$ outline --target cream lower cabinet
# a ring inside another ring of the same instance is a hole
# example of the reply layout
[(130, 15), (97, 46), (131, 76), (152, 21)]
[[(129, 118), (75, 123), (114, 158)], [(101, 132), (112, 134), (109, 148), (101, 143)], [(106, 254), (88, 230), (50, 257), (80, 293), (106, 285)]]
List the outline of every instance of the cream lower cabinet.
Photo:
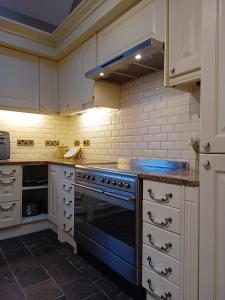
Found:
[(142, 285), (147, 291), (146, 300), (160, 299), (169, 300), (198, 300), (198, 187), (193, 187), (163, 183), (153, 181), (143, 180), (143, 224), (142, 271)]
[(188, 83), (188, 82), (200, 80), (201, 58), (201, 0), (166, 0), (167, 5), (166, 18), (166, 29), (165, 74), (165, 81), (166, 85), (170, 86), (178, 84)]
[(201, 180), (200, 191), (200, 252), (199, 250), (200, 258), (200, 262), (199, 264), (200, 268), (199, 277), (200, 287), (199, 300), (224, 300), (225, 296), (225, 286), (224, 282), (225, 278), (225, 229), (225, 161), (225, 155), (207, 154), (202, 154), (201, 157), (200, 176)]
[(35, 56), (27, 54), (14, 50), (3, 47), (0, 47), (0, 107), (8, 108), (12, 108), (24, 110), (39, 110), (39, 58)]
[(60, 178), (59, 174), (60, 170), (61, 167), (57, 165), (49, 165), (48, 168), (48, 218), (53, 224), (58, 225), (59, 213), (58, 200), (59, 202), (59, 190)]

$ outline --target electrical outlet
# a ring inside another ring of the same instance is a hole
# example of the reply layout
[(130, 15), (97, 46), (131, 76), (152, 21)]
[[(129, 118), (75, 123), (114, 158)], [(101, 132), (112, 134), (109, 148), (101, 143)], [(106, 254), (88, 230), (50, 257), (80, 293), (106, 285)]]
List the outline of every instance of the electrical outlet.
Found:
[(34, 146), (34, 140), (24, 139), (21, 139), (17, 140), (17, 146)]
[(83, 140), (83, 146), (90, 146), (90, 140)]
[(75, 140), (74, 142), (74, 146), (80, 146), (80, 140)]
[(57, 140), (45, 140), (45, 146), (58, 146), (59, 145), (59, 141)]

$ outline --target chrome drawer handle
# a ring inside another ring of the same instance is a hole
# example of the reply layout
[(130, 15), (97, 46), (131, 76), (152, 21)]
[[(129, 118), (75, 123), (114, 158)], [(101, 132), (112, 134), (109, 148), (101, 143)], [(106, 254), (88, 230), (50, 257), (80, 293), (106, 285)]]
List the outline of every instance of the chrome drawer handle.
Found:
[(0, 184), (5, 185), (9, 185), (13, 184), (16, 180), (15, 178), (11, 179), (13, 180), (7, 181), (0, 180)]
[(155, 267), (152, 262), (152, 260), (150, 256), (147, 257), (147, 258), (149, 265), (154, 272), (161, 276), (166, 277), (167, 277), (167, 279), (172, 272), (172, 268), (169, 267), (164, 269), (160, 267)]
[(63, 185), (63, 190), (67, 192), (71, 191), (72, 190), (72, 186), (71, 186), (67, 188), (66, 185)]
[(163, 244), (159, 242), (155, 242), (152, 240), (152, 236), (153, 235), (149, 234), (147, 236), (151, 245), (156, 249), (160, 251), (168, 253), (172, 247), (172, 243), (170, 242)]
[(165, 194), (165, 198), (161, 197), (163, 198), (159, 198), (155, 197), (155, 196), (151, 188), (149, 189), (148, 190), (149, 194), (152, 200), (159, 202), (161, 202), (168, 203), (171, 198), (172, 200), (173, 194), (171, 193)]
[(169, 292), (167, 292), (163, 294), (160, 294), (162, 293), (158, 291), (154, 289), (153, 290), (152, 284), (150, 278), (149, 280), (148, 278), (147, 283), (149, 287), (149, 289), (153, 295), (154, 295), (160, 299), (167, 300), (171, 298), (172, 298), (172, 294)]
[(70, 228), (66, 228), (66, 225), (64, 223), (63, 226), (64, 228), (62, 229), (66, 232), (71, 232), (72, 230), (71, 226)]
[(172, 218), (170, 217), (163, 219), (165, 220), (155, 219), (153, 218), (152, 213), (150, 210), (148, 213), (147, 213), (151, 222), (156, 225), (159, 226), (167, 227), (168, 228), (170, 223), (172, 223)]
[(69, 178), (73, 175), (72, 171), (71, 173), (67, 173), (65, 170), (64, 175), (65, 177)]
[(67, 216), (66, 211), (64, 211), (64, 217), (67, 219), (72, 219), (72, 214), (68, 214)]
[(7, 207), (0, 206), (0, 210), (3, 211), (11, 210), (16, 204), (14, 202), (11, 206), (7, 206)]
[(9, 176), (15, 174), (16, 170), (15, 169), (10, 172), (8, 172), (8, 173), (1, 170), (0, 169), (0, 174), (1, 174), (5, 176)]

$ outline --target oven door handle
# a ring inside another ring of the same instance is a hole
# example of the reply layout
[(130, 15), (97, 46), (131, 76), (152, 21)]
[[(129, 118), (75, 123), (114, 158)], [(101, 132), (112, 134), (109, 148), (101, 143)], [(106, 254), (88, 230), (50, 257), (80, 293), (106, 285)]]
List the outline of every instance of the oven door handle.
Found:
[(100, 193), (103, 193), (103, 191), (101, 190), (89, 187), (79, 184), (75, 183), (72, 183), (72, 185), (83, 188), (89, 190)]
[(134, 197), (126, 198), (128, 197), (119, 196), (109, 192), (104, 192), (106, 191), (102, 192), (106, 195), (114, 197), (122, 200), (129, 201), (133, 201), (134, 199)]

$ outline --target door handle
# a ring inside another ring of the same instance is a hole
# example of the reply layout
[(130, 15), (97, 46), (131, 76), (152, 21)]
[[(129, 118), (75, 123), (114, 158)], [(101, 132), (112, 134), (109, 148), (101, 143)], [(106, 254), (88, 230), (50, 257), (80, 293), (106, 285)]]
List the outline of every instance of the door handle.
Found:
[(161, 267), (157, 267), (153, 265), (152, 260), (150, 256), (147, 257), (147, 258), (149, 265), (154, 272), (161, 276), (166, 277), (168, 278), (169, 276), (172, 272), (172, 268), (168, 267), (169, 268), (164, 268), (164, 269)]
[(9, 185), (13, 184), (16, 180), (16, 178), (12, 178), (14, 179), (8, 181), (0, 180), (0, 184), (5, 185)]
[(170, 223), (172, 223), (172, 218), (170, 217), (163, 219), (165, 220), (158, 219), (154, 219), (152, 215), (152, 212), (150, 211), (147, 213), (151, 222), (156, 225), (159, 226), (167, 227), (168, 228)]
[(1, 170), (0, 169), (0, 174), (4, 175), (5, 176), (9, 176), (15, 174), (16, 170), (15, 169), (10, 172), (5, 172)]
[(167, 193), (165, 194), (165, 198), (161, 197), (163, 198), (159, 198), (155, 197), (155, 196), (151, 188), (149, 189), (148, 190), (149, 194), (152, 200), (153, 199), (154, 201), (168, 203), (171, 198), (172, 200), (173, 194), (171, 193)]
[(149, 287), (149, 289), (153, 295), (154, 295), (159, 299), (167, 300), (171, 298), (172, 296), (173, 295), (169, 292), (163, 293), (163, 294), (152, 287), (152, 284), (150, 278), (149, 280), (148, 278), (147, 283)]
[(151, 245), (151, 246), (160, 251), (168, 253), (172, 247), (172, 243), (170, 242), (168, 242), (164, 244), (161, 242), (155, 242), (152, 240), (152, 236), (153, 235), (149, 234), (147, 236), (149, 240), (149, 242)]
[(72, 185), (86, 189), (92, 191), (100, 193), (103, 193), (103, 191), (101, 190), (89, 187), (79, 184), (75, 183), (72, 183)]
[(134, 200), (134, 197), (127, 198), (127, 197), (120, 196), (113, 194), (109, 192), (103, 192), (104, 194), (110, 196), (123, 200), (127, 201), (131, 201)]
[(11, 209), (17, 204), (13, 203), (11, 206), (7, 206), (7, 207), (0, 206), (0, 210), (2, 211), (6, 211)]

